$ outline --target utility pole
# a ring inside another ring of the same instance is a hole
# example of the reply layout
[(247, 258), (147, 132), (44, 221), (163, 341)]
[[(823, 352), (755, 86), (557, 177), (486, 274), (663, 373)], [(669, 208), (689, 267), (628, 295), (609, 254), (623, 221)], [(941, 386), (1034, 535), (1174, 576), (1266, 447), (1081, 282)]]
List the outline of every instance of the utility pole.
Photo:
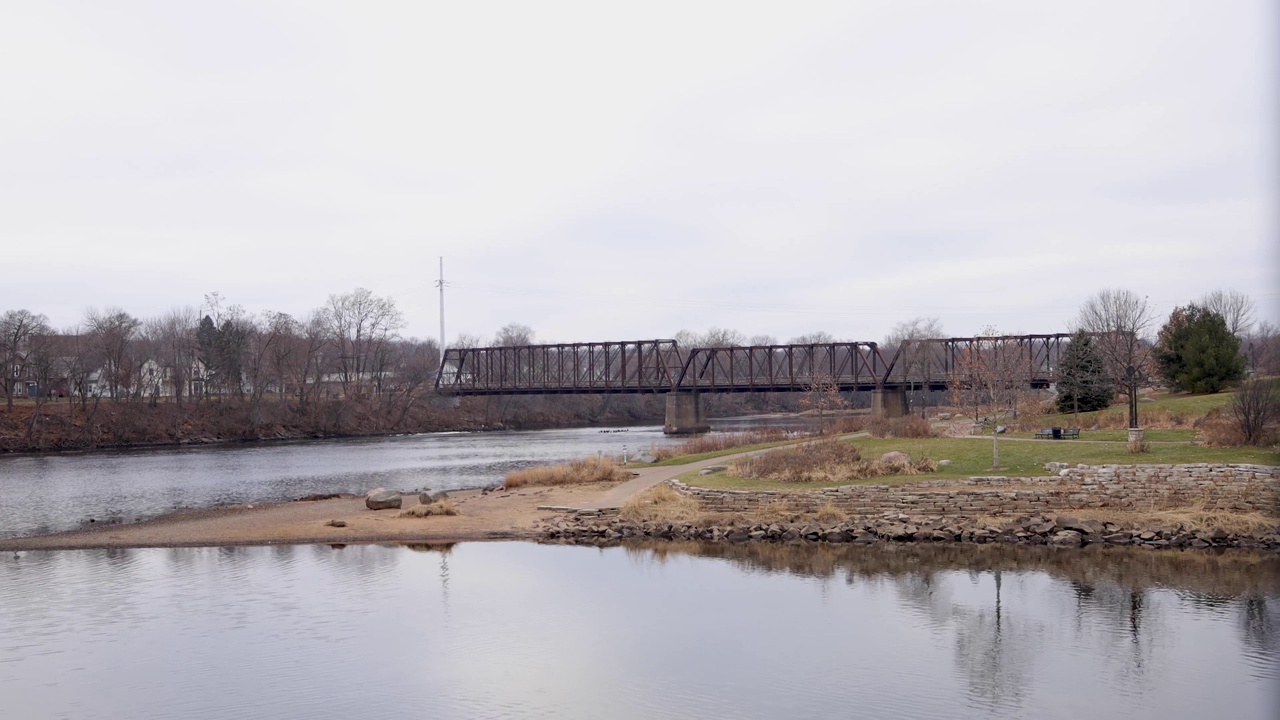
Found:
[(446, 337), (445, 332), (445, 321), (444, 298), (445, 283), (443, 271), (443, 257), (439, 256), (439, 278), (436, 283), (439, 289), (440, 333), (440, 365), (443, 366)]

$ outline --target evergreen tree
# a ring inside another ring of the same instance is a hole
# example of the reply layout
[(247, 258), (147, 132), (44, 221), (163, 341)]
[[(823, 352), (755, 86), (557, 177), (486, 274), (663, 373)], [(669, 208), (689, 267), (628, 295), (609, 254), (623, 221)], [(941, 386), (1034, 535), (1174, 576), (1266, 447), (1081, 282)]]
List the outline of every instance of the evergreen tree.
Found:
[(1225, 320), (1220, 314), (1192, 304), (1184, 308), (1176, 308), (1159, 334), (1156, 352), (1156, 358), (1162, 375), (1171, 386), (1182, 391), (1215, 393), (1242, 379), (1245, 371), (1245, 360), (1240, 351), (1239, 339), (1232, 334)]
[(1085, 412), (1103, 409), (1109, 406), (1116, 393), (1115, 386), (1106, 370), (1104, 359), (1093, 338), (1083, 331), (1076, 331), (1061, 361), (1059, 372), (1057, 405), (1059, 412)]

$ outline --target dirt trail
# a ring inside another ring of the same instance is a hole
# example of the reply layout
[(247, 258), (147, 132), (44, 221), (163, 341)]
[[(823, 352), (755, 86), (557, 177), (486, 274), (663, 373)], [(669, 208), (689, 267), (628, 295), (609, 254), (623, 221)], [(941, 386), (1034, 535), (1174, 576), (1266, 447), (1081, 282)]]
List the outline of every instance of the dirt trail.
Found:
[[(738, 453), (682, 465), (659, 467), (630, 467), (637, 477), (621, 483), (549, 487), (529, 487), (508, 491), (467, 490), (449, 493), (460, 515), (398, 518), (398, 510), (371, 511), (365, 508), (363, 496), (259, 505), (238, 505), (213, 509), (181, 511), (137, 523), (97, 527), (49, 535), (0, 540), (0, 551), (106, 548), (370, 542), (443, 542), (471, 540), (535, 538), (538, 524), (551, 520), (569, 509), (596, 510), (621, 507), (632, 495), (682, 474), (731, 461), (761, 450)], [(417, 504), (417, 495), (404, 495), (404, 509)], [(339, 521), (345, 525), (337, 528), (329, 522)]]

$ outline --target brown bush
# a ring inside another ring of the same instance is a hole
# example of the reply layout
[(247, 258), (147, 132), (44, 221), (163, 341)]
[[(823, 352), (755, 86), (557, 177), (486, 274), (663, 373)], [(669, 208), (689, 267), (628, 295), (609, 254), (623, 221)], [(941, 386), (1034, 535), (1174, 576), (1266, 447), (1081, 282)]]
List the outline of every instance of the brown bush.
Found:
[(728, 433), (706, 433), (678, 444), (660, 447), (655, 446), (650, 449), (650, 454), (660, 461), (675, 457), (716, 452), (736, 447), (765, 443), (782, 441), (794, 436), (780, 428), (761, 428), (749, 431)]
[(873, 437), (882, 438), (924, 438), (935, 437), (939, 435), (927, 419), (914, 415), (909, 415), (903, 417), (890, 419), (882, 418), (872, 418), (866, 425), (866, 429)]
[(1195, 425), (1201, 439), (1208, 445), (1214, 447), (1240, 447), (1246, 444), (1246, 439), (1238, 425), (1223, 415), (1220, 409), (1215, 408), (1202, 418), (1196, 421)]
[(503, 487), (507, 489), (535, 485), (558, 485), (621, 481), (631, 478), (630, 472), (621, 469), (611, 458), (591, 457), (556, 465), (535, 467), (511, 472), (504, 479)]
[(936, 471), (936, 464), (927, 459), (916, 461), (867, 461), (862, 459), (860, 448), (841, 441), (827, 440), (779, 449), (735, 461), (730, 467), (730, 473), (738, 477), (784, 483), (853, 482), (874, 477), (897, 475), (911, 475)]

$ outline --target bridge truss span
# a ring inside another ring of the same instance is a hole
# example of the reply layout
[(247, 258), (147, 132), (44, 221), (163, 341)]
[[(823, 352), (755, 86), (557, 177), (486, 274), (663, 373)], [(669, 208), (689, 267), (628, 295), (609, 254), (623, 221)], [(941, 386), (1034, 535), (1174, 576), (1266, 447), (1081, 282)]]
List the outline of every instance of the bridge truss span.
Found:
[(844, 391), (875, 389), (881, 385), (885, 372), (890, 368), (875, 342), (846, 342), (823, 344), (752, 346), (717, 348), (697, 348), (690, 350), (675, 387), (681, 391), (744, 392), (788, 392), (833, 389)]
[(1055, 334), (931, 339), (906, 342), (889, 355), (873, 342), (844, 342), (803, 345), (779, 345), (681, 349), (674, 340), (658, 340), (447, 349), (435, 384), (439, 393), (453, 395), (700, 393), (923, 390), (997, 383), (1042, 389), (1057, 381), (1058, 368), (1071, 336)]
[(683, 357), (674, 340), (635, 341), (447, 349), (437, 378), (436, 389), (443, 394), (470, 395), (664, 393), (671, 390), (683, 365)]

